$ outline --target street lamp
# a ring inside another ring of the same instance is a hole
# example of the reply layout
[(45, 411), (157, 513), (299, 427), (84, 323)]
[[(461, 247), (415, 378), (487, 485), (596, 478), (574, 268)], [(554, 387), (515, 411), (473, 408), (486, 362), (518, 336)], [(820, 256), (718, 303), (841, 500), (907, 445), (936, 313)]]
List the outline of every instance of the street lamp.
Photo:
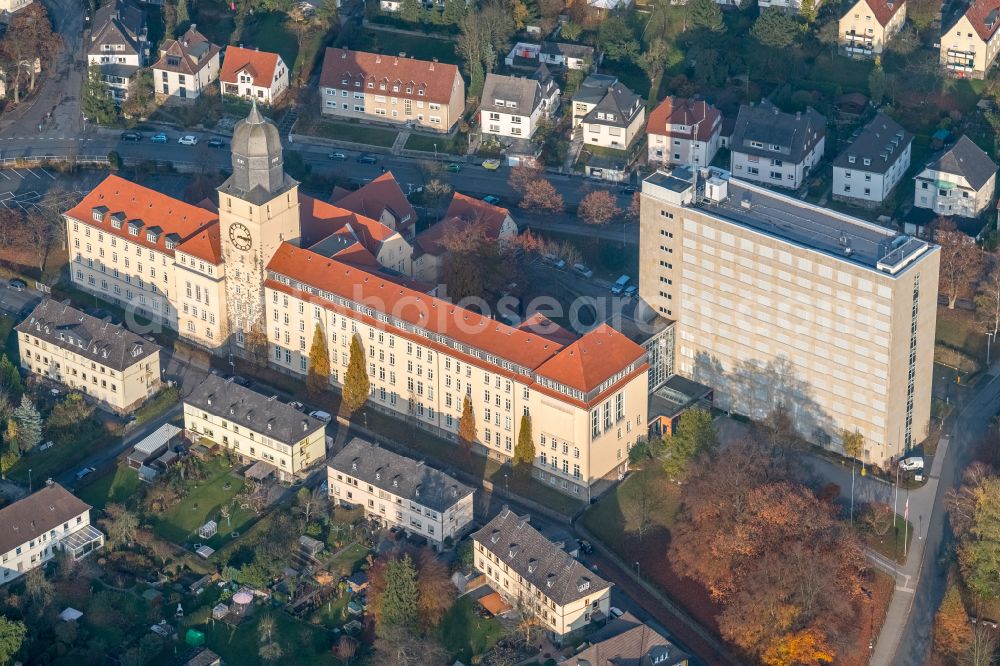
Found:
[(504, 476), (505, 486), (505, 495), (509, 496), (508, 473), (507, 475), (505, 472)]
[(32, 469), (30, 467), (29, 469), (29, 474), (28, 472), (29, 480), (29, 493), (31, 493), (32, 487), (32, 476), (31, 478), (32, 473)]
[(434, 146), (435, 161), (439, 160), (438, 159), (437, 149), (437, 145), (436, 142), (433, 144)]
[(640, 565), (639, 561), (634, 562), (637, 574), (637, 578), (641, 578), (640, 569)]

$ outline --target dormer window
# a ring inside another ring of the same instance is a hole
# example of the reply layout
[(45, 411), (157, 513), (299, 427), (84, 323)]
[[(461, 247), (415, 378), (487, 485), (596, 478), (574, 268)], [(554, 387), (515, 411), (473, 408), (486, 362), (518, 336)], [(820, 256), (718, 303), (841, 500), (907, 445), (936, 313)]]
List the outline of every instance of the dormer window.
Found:
[(155, 243), (157, 240), (157, 236), (156, 232), (152, 231), (147, 231), (146, 237), (148, 242)]
[(374, 89), (374, 84), (373, 82), (369, 82), (368, 84), (368, 88), (370, 89)]
[(165, 246), (167, 250), (171, 250), (175, 248), (177, 243), (173, 240), (168, 238), (165, 242)]
[(383, 91), (387, 90), (386, 89), (386, 84), (384, 83), (380, 83), (379, 85), (379, 89)]
[(348, 78), (344, 77), (342, 80), (342, 85), (347, 85), (349, 82)]
[(507, 107), (516, 109), (518, 105), (516, 101), (508, 101), (507, 103)]
[(851, 165), (852, 164), (856, 163), (856, 157), (852, 155), (848, 157), (848, 161)]
[(420, 96), (424, 96), (425, 94), (425, 92), (423, 88), (422, 88), (418, 90), (418, 95)]
[(95, 221), (99, 222), (103, 222), (104, 217), (107, 210), (105, 207), (96, 207), (92, 209), (92, 216)]
[(494, 102), (495, 106), (502, 107), (505, 105), (505, 100), (499, 99), (495, 99)]
[(865, 166), (869, 166), (871, 163), (871, 159), (869, 158), (864, 158), (863, 162)]
[(776, 151), (780, 151), (781, 149), (781, 147), (779, 145), (775, 144), (771, 144), (770, 147), (771, 150)]
[(399, 87), (398, 85), (394, 85), (392, 89), (394, 93), (395, 92), (399, 92)]
[(763, 143), (758, 141), (750, 141), (749, 144), (752, 148), (763, 148)]
[(407, 86), (405, 90), (407, 94), (412, 94), (412, 88), (411, 86)]

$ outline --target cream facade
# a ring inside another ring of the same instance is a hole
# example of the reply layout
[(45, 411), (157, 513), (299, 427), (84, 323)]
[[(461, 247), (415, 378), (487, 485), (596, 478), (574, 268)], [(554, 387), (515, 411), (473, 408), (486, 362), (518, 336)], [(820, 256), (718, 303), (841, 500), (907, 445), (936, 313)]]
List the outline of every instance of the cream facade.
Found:
[(590, 122), (584, 120), (581, 124), (585, 144), (621, 150), (626, 150), (641, 133), (645, 120), (645, 110), (641, 108), (627, 124), (614, 125), (614, 119), (604, 122), (600, 119)]
[(161, 388), (159, 347), (119, 326), (98, 320), (68, 306), (46, 299), (17, 327), (21, 368), (25, 370), (59, 383), (72, 390), (78, 391), (117, 413), (127, 413), (139, 407)]
[(799, 436), (818, 444), (837, 447), (843, 430), (860, 432), (865, 438), (863, 459), (881, 465), (902, 455), (926, 437), (929, 428), (939, 256), (937, 247), (835, 212), (825, 210), (719, 173), (702, 174), (707, 202), (695, 201), (692, 182), (661, 172), (644, 180), (641, 198), (640, 294), (654, 308), (677, 321), (676, 371), (714, 388), (715, 406), (762, 420), (780, 405), (789, 411)]
[(15, 12), (31, 4), (32, 0), (0, 0), (0, 11)]
[(846, 55), (867, 58), (882, 54), (890, 40), (898, 33), (905, 23), (906, 15), (906, 8), (904, 0), (859, 0), (839, 19), (840, 44)]
[(983, 79), (997, 57), (1000, 34), (997, 30), (997, 17), (993, 16), (993, 23), (985, 23), (987, 17), (981, 10), (986, 10), (989, 3), (981, 1), (973, 2), (967, 11), (950, 27), (941, 31), (939, 56), (941, 65), (955, 77)]

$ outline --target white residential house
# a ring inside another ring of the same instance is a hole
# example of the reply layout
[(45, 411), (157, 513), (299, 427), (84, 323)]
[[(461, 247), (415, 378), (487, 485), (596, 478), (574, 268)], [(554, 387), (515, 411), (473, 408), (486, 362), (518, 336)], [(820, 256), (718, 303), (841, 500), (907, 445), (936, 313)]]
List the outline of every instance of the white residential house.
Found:
[(485, 82), (480, 110), (480, 126), (484, 135), (489, 135), (519, 138), (528, 138), (532, 137), (540, 119), (550, 116), (558, 105), (560, 90), (549, 73), (547, 68), (543, 63), (531, 77), (509, 76), (488, 73)]
[[(802, 0), (758, 0), (758, 5), (761, 11), (772, 7), (799, 12), (803, 4)], [(818, 10), (821, 5), (821, 0), (814, 0), (814, 8)], [(739, 7), (739, 2), (735, 4)]]
[(939, 60), (942, 66), (957, 78), (972, 78), (983, 79), (1000, 52), (1000, 5), (997, 0), (973, 0), (965, 6), (964, 12), (951, 14), (953, 20), (946, 25), (942, 23), (942, 31), (939, 43)]
[(839, 19), (839, 41), (844, 53), (851, 57), (869, 58), (883, 53), (888, 43), (904, 25), (906, 16), (905, 0), (857, 0)]
[(712, 162), (720, 146), (722, 118), (718, 109), (703, 100), (673, 97), (668, 96), (651, 112), (647, 123), (648, 151), (648, 164), (686, 165), (697, 167), (707, 166)]
[(153, 80), (157, 98), (164, 101), (180, 101), (197, 99), (208, 86), (218, 78), (220, 69), (220, 48), (212, 43), (197, 30), (196, 25), (192, 24), (185, 34), (178, 39), (165, 41), (160, 50), (160, 59), (153, 66)]
[(95, 11), (87, 52), (88, 65), (98, 65), (103, 79), (108, 85), (112, 96), (118, 101), (126, 99), (129, 85), (140, 68), (146, 65), (149, 57), (149, 47), (145, 12), (130, 0), (112, 0)]
[(884, 113), (879, 112), (874, 119), (853, 137), (850, 143), (833, 162), (833, 176), (832, 195), (834, 199), (867, 207), (877, 206), (885, 200), (903, 177), (910, 165), (912, 135)]
[(954, 146), (933, 158), (915, 178), (914, 207), (929, 209), (940, 215), (975, 218), (991, 204), (995, 192), (997, 165), (964, 134)]
[(365, 515), (376, 520), (385, 527), (398, 527), (426, 539), (436, 549), (440, 549), (446, 541), (455, 542), (467, 531), (474, 518), (473, 509), (474, 489), (419, 461), (395, 453), (356, 437), (327, 462), (328, 490), (331, 501), (364, 508)]
[(266, 104), (273, 104), (289, 87), (289, 75), (287, 67), (279, 54), (234, 46), (230, 46), (225, 51), (220, 76), (221, 88), (223, 95), (255, 99)]
[(811, 108), (795, 114), (785, 113), (765, 99), (759, 104), (741, 106), (730, 142), (731, 157), (729, 170), (737, 178), (790, 189), (797, 189), (803, 185), (807, 176), (823, 157), (825, 146), (826, 118)]
[(641, 98), (619, 82), (615, 78), (604, 75), (590, 75), (585, 79), (577, 93), (573, 98), (573, 127), (581, 127), (584, 144), (605, 147), (625, 151), (639, 135), (645, 120), (645, 107)]
[(0, 514), (0, 584), (11, 582), (33, 569), (44, 565), (54, 557), (59, 550), (66, 550), (74, 560), (78, 560), (104, 545), (104, 535), (90, 523), (89, 506), (60, 485), (51, 483), (38, 491), (1, 509)]

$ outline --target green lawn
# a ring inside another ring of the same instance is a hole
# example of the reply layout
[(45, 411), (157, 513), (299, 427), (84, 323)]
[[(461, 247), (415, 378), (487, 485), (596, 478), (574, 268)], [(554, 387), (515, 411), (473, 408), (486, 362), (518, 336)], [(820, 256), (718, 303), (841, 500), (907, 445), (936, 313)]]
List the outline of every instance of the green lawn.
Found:
[(47, 478), (56, 476), (79, 465), (87, 458), (99, 450), (111, 445), (116, 438), (101, 425), (91, 420), (81, 425), (72, 432), (64, 431), (56, 435), (43, 435), (43, 441), (51, 436), (55, 446), (45, 451), (40, 451), (36, 448), (20, 458), (7, 474), (8, 479), (27, 485), (30, 477), (32, 487), (36, 489), (42, 486)]
[(287, 67), (291, 69), (294, 65), (299, 52), (299, 42), (290, 26), (291, 21), (286, 13), (276, 11), (258, 13), (247, 21), (242, 40), (247, 48), (258, 48), (263, 51), (276, 52), (280, 54)]
[[(240, 503), (232, 501), (245, 485), (243, 479), (232, 475), (221, 458), (212, 458), (205, 463), (206, 478), (194, 481), (188, 480), (189, 492), (181, 501), (154, 519), (153, 530), (163, 538), (179, 544), (196, 541), (206, 544), (216, 549), (232, 539), (231, 532), (243, 532), (245, 528), (255, 517), (251, 510), (242, 508)], [(197, 537), (197, 529), (209, 520), (215, 520), (219, 526), (217, 535), (207, 540)], [(220, 515), (220, 507), (230, 505), (231, 514), (229, 523)]]
[(348, 40), (347, 46), (354, 49), (382, 53), (395, 56), (401, 54), (418, 59), (431, 60), (435, 58), (442, 63), (460, 64), (460, 59), (456, 52), (454, 41), (430, 36), (425, 37), (380, 30), (373, 26), (368, 26), (364, 31), (355, 31)]
[(437, 630), (439, 639), (446, 650), (463, 663), (477, 663), (473, 657), (482, 654), (491, 649), (505, 633), (500, 621), (494, 618), (488, 619), (480, 618), (475, 612), (475, 602), (467, 596), (458, 599), (442, 620)]
[(905, 528), (902, 516), (897, 515), (896, 528), (890, 528), (885, 536), (880, 537), (869, 528), (861, 523), (856, 521), (858, 535), (866, 545), (887, 558), (904, 565), (907, 559), (903, 554), (905, 545), (912, 543), (914, 530), (912, 522), (906, 520)]
[(102, 509), (109, 503), (124, 503), (134, 496), (142, 483), (139, 479), (137, 471), (130, 468), (122, 463), (110, 472), (103, 475), (82, 489), (78, 493), (79, 497), (95, 508)]
[(398, 132), (391, 130), (354, 123), (345, 123), (322, 119), (318, 119), (309, 124), (301, 123), (296, 130), (301, 133), (325, 138), (383, 147), (391, 147), (398, 136)]
[(329, 560), (326, 564), (326, 568), (333, 573), (346, 576), (351, 574), (358, 569), (360, 564), (364, 562), (369, 553), (368, 548), (358, 543), (354, 543), (347, 546)]
[(612, 547), (622, 542), (623, 537), (637, 535), (643, 512), (639, 508), (640, 500), (644, 495), (651, 508), (648, 512), (648, 531), (668, 530), (673, 526), (680, 504), (680, 492), (677, 486), (669, 482), (661, 469), (653, 463), (648, 463), (648, 467), (635, 472), (614, 490), (588, 509), (582, 518), (584, 526), (603, 542)]
[(315, 611), (308, 619), (309, 623), (315, 625), (322, 625), (328, 629), (332, 629), (340, 627), (351, 619), (346, 609), (351, 597), (349, 594), (345, 594), (339, 598), (332, 599)]
[(180, 398), (179, 390), (175, 387), (163, 388), (158, 394), (144, 404), (134, 412), (136, 427), (153, 420), (162, 415), (179, 402)]
[(434, 152), (436, 147), (437, 152), (441, 154), (449, 153), (463, 156), (468, 146), (468, 140), (466, 135), (457, 134), (453, 137), (441, 136), (436, 136), (412, 133), (408, 138), (404, 147), (408, 150), (416, 150), (430, 152)]
[(985, 362), (987, 340), (975, 323), (975, 319), (972, 311), (960, 310), (950, 310), (945, 307), (938, 307), (936, 334), (936, 342), (952, 348), (958, 349), (981, 362)]
[(194, 627), (206, 634), (206, 646), (221, 656), (227, 664), (263, 664), (258, 654), (259, 646), (258, 619), (265, 612), (270, 612), (275, 621), (274, 638), (283, 649), (283, 657), (272, 663), (278, 666), (327, 666), (341, 663), (331, 652), (336, 636), (321, 627), (297, 620), (277, 610), (265, 611), (257, 606), (251, 611), (257, 614), (234, 628), (219, 621)]
[(0, 339), (3, 343), (3, 352), (16, 367), (19, 363), (19, 351), (17, 341), (17, 335), (13, 328), (16, 322), (12, 317), (5, 315), (0, 315)]
[(233, 15), (228, 2), (223, 2), (219, 0), (199, 0), (195, 7), (189, 7), (196, 19), (198, 29), (212, 42), (218, 45), (223, 46), (229, 43), (235, 26)]

